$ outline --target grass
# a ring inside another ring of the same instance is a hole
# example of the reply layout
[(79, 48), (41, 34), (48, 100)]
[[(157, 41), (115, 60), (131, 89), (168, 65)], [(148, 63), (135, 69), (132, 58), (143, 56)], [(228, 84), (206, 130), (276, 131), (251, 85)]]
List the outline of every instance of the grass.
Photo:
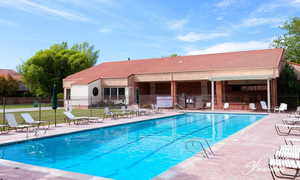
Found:
[[(83, 116), (98, 117), (103, 118), (103, 109), (73, 109), (72, 112), (75, 116)], [(45, 121), (50, 121), (51, 124), (54, 124), (55, 115), (54, 110), (45, 110), (41, 111), (41, 118), (40, 120)], [(32, 111), (28, 112), (16, 112), (14, 113), (16, 117), (18, 123), (22, 124), (25, 121), (21, 118), (20, 114), (23, 113), (30, 113), (32, 117), (36, 120), (39, 120), (39, 116), (39, 111)], [(65, 117), (63, 113), (64, 111), (64, 109), (58, 109), (56, 112), (56, 120), (57, 124), (61, 123), (65, 123), (64, 117), (65, 119)], [(0, 116), (0, 124), (3, 124), (3, 114), (1, 111)], [(120, 110), (114, 109), (111, 110), (115, 112), (118, 111)]]
[[(18, 104), (16, 105), (6, 105), (5, 108), (7, 109), (11, 109), (26, 108), (33, 108), (38, 106), (34, 106), (33, 104)], [(43, 103), (43, 107), (47, 107), (52, 106), (50, 104), (46, 104), (45, 106)], [(3, 105), (0, 105), (0, 109), (3, 109)]]

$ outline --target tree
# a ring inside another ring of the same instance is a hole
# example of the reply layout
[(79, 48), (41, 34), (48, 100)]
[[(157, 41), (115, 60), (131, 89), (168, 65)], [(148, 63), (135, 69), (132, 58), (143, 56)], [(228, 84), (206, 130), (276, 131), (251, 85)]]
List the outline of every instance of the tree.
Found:
[(293, 106), (295, 106), (300, 102), (296, 102), (299, 101), (300, 89), (300, 84), (297, 80), (297, 76), (294, 71), (293, 67), (291, 67), (287, 62), (284, 67), (280, 74), (280, 77), (278, 83), (278, 87), (282, 87), (283, 88), (278, 88), (279, 92), (279, 98), (280, 102), (285, 102)]
[(179, 55), (175, 53), (172, 54), (167, 57), (177, 57)]
[(289, 61), (300, 63), (300, 19), (299, 17), (295, 17), (289, 21), (285, 22), (283, 26), (281, 28), (287, 31), (287, 32), (279, 37), (273, 41), (272, 46), (278, 48), (285, 48), (285, 58)]
[(19, 87), (19, 82), (11, 77), (9, 74), (7, 78), (6, 77), (2, 77), (1, 75), (0, 80), (0, 96), (2, 97), (6, 97), (15, 95)]
[(30, 90), (34, 94), (38, 96), (50, 96), (53, 85), (56, 84), (58, 92), (63, 92), (62, 80), (69, 75), (75, 73), (92, 66), (97, 62), (99, 51), (95, 51), (93, 46), (91, 46), (87, 43), (75, 44), (70, 49), (66, 42), (61, 43), (52, 45), (50, 48), (36, 52), (36, 54), (18, 67), (19, 71), (23, 76), (24, 81), (26, 85)]

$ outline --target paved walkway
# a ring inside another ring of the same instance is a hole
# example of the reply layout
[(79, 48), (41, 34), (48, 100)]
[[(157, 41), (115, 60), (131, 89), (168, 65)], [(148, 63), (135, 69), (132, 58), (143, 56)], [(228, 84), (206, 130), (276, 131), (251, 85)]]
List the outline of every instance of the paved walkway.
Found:
[(282, 114), (272, 114), (267, 117), (249, 126), (236, 134), (233, 135), (221, 142), (213, 146), (213, 150), (216, 154), (216, 156), (210, 159), (203, 159), (199, 154), (183, 162), (167, 171), (155, 179), (158, 180), (230, 180), (263, 180), (272, 179), (267, 163), (268, 163), (268, 158), (272, 157), (274, 152), (280, 145), (284, 144), (284, 140), (282, 136), (278, 136), (274, 128), (276, 122), (281, 123), (281, 119), (287, 116)]

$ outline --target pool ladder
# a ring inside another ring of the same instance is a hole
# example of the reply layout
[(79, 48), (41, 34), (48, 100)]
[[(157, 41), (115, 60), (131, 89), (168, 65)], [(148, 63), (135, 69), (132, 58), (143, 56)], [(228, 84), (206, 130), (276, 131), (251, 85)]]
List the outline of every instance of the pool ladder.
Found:
[[(190, 140), (190, 143), (192, 143), (193, 147), (195, 143), (200, 143), (201, 148), (205, 158), (209, 159), (211, 156), (215, 156), (215, 154), (212, 150), (210, 145), (207, 139), (203, 138), (197, 138)], [(187, 143), (186, 146), (187, 150), (188, 149), (187, 147)], [(207, 148), (205, 148), (205, 146), (206, 144)]]

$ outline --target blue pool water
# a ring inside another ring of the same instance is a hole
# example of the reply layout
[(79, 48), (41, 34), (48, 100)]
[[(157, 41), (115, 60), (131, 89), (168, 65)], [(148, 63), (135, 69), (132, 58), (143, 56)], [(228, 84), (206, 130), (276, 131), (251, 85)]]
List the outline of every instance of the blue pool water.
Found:
[(101, 176), (116, 179), (138, 179), (140, 180), (152, 178), (190, 157), (201, 150), (197, 145), (192, 147), (186, 146), (191, 139), (200, 138), (206, 138), (211, 145), (229, 136), (256, 121), (264, 117), (266, 115), (248, 114), (231, 114), (209, 113), (187, 113), (187, 114), (141, 122), (111, 127), (92, 130), (48, 138), (41, 139), (14, 144), (0, 146), (0, 158), (41, 166), (98, 176)]

